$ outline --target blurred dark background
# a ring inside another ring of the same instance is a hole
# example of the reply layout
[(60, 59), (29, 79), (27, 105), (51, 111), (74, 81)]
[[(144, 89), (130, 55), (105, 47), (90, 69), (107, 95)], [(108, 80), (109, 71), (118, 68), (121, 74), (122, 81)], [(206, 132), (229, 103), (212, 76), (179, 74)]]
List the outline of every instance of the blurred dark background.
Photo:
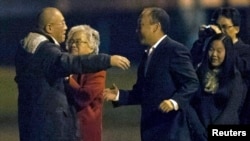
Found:
[(95, 28), (100, 32), (101, 40), (100, 52), (125, 55), (134, 62), (137, 62), (141, 56), (143, 48), (139, 44), (135, 33), (137, 21), (137, 18), (143, 7), (150, 6), (158, 6), (164, 8), (169, 14), (171, 18), (171, 29), (169, 33), (169, 36), (181, 42), (191, 48), (192, 43), (197, 37), (197, 33), (199, 25), (204, 24), (208, 24), (211, 13), (217, 7), (228, 5), (233, 6), (239, 9), (242, 15), (242, 27), (240, 35), (245, 43), (250, 43), (250, 15), (249, 0), (40, 0), (42, 1), (34, 0), (0, 0), (0, 65), (12, 65), (16, 47), (21, 39), (30, 31), (33, 30), (35, 18), (38, 12), (41, 9), (46, 6), (53, 6), (59, 8), (64, 14), (68, 27), (70, 28), (75, 25), (82, 24), (88, 24)]
[[(201, 24), (208, 24), (212, 12), (217, 8), (223, 6), (232, 6), (240, 10), (242, 17), (242, 22), (240, 36), (244, 42), (250, 44), (250, 0), (0, 0), (0, 141), (18, 141), (17, 118), (17, 99), (18, 95), (16, 85), (14, 81), (15, 72), (14, 63), (15, 50), (19, 43), (26, 35), (30, 31), (34, 28), (36, 16), (41, 9), (47, 6), (51, 6), (56, 7), (61, 10), (64, 15), (69, 30), (73, 25), (88, 24), (99, 31), (101, 40), (100, 52), (111, 54), (119, 54), (128, 57), (132, 63), (131, 69), (127, 71), (122, 71), (118, 69), (109, 69), (106, 84), (108, 88), (111, 84), (115, 82), (119, 88), (130, 89), (136, 80), (136, 75), (137, 65), (140, 59), (144, 49), (139, 43), (135, 32), (137, 24), (137, 19), (142, 9), (148, 6), (156, 6), (164, 8), (169, 14), (171, 19), (171, 28), (169, 34), (170, 37), (184, 44), (190, 49), (197, 36), (198, 29)], [(104, 126), (103, 141), (140, 141), (139, 131), (140, 106), (132, 106), (117, 108), (113, 109), (111, 103), (105, 103), (104, 114)]]

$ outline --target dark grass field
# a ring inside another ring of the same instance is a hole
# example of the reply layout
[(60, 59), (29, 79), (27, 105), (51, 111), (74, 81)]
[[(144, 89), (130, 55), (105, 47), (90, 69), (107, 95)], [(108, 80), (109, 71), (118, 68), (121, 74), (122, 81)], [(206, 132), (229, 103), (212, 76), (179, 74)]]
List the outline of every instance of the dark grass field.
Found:
[[(130, 106), (115, 108), (113, 108), (111, 102), (105, 102), (104, 106), (103, 123), (103, 141), (139, 141), (140, 139), (139, 128), (140, 110), (139, 106)], [(13, 67), (5, 67), (1, 66), (0, 69), (0, 141), (19, 141), (18, 135), (17, 116), (17, 98), (18, 96), (16, 84), (14, 81), (15, 71)], [(126, 89), (130, 89), (135, 82), (136, 78), (136, 65), (132, 65), (131, 69), (125, 71), (117, 68), (112, 68), (107, 71), (107, 75), (106, 86), (108, 87), (115, 83), (120, 88)]]

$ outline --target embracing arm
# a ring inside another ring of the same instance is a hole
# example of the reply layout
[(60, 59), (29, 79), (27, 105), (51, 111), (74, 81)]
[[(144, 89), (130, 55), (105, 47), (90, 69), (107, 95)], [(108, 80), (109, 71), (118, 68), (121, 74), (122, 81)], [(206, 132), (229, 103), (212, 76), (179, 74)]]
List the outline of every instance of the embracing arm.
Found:
[(46, 43), (40, 47), (37, 51), (38, 51), (40, 56), (39, 58), (43, 58), (43, 63), (45, 70), (48, 74), (52, 73), (56, 75), (55, 77), (64, 77), (69, 75), (70, 74), (92, 73), (107, 69), (111, 67), (117, 67), (125, 70), (129, 68), (130, 66), (130, 61), (125, 57), (118, 55), (99, 54), (97, 55), (85, 55), (75, 56), (70, 54), (66, 52), (62, 52), (58, 46), (54, 44), (50, 43)]

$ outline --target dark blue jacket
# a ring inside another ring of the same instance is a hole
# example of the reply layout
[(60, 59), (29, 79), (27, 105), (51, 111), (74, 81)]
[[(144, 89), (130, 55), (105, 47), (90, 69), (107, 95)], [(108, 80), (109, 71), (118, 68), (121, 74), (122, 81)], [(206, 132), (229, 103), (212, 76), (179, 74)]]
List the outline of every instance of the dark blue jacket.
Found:
[[(144, 75), (145, 63), (147, 58), (147, 54), (145, 53), (139, 66), (138, 71), (137, 81), (132, 90), (127, 91), (123, 90), (120, 91), (120, 97), (118, 102), (114, 103), (115, 106), (128, 105), (132, 105), (137, 104), (141, 105), (141, 137), (142, 141), (190, 141), (190, 136), (185, 113), (185, 108), (189, 103), (189, 101), (193, 94), (198, 88), (198, 84), (199, 85), (197, 76), (191, 62), (189, 53), (188, 48), (177, 42), (168, 37), (166, 37), (158, 46), (154, 51), (152, 55), (150, 63), (148, 67), (146, 75)], [(162, 101), (168, 99), (172, 99), (176, 101), (179, 106), (179, 110), (165, 113), (159, 110), (159, 106)]]
[[(18, 85), (18, 90), (19, 94), (18, 101), (18, 117), (20, 136), (20, 141), (73, 141), (77, 140), (76, 134), (75, 117), (75, 113), (73, 108), (70, 104), (64, 90), (64, 79), (70, 74), (84, 73), (91, 72), (96, 72), (110, 67), (110, 58), (108, 55), (82, 56), (73, 56), (67, 53), (61, 52), (60, 46), (56, 45), (50, 37), (46, 37), (47, 39), (43, 40), (36, 47), (34, 53), (27, 49), (27, 44), (18, 47), (15, 60), (16, 70), (16, 77), (15, 79)], [(39, 39), (43, 38), (46, 36), (37, 34)], [(30, 41), (34, 41), (32, 38)]]

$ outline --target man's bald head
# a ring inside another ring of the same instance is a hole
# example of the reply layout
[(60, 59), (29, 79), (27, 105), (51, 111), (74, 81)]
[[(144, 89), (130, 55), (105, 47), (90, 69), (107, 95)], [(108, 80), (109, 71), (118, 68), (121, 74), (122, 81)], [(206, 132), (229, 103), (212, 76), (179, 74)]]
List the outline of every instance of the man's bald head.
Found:
[(38, 17), (38, 27), (40, 30), (44, 30), (44, 28), (47, 24), (52, 23), (54, 22), (56, 15), (61, 14), (61, 13), (57, 8), (51, 7), (47, 7), (43, 9), (42, 10), (39, 14)]
[(65, 40), (65, 36), (67, 28), (63, 14), (57, 8), (51, 7), (47, 7), (43, 9), (42, 10), (38, 16), (37, 23), (38, 21), (38, 29), (45, 34), (46, 34), (52, 37), (57, 40), (57, 42), (61, 43), (62, 42)]

